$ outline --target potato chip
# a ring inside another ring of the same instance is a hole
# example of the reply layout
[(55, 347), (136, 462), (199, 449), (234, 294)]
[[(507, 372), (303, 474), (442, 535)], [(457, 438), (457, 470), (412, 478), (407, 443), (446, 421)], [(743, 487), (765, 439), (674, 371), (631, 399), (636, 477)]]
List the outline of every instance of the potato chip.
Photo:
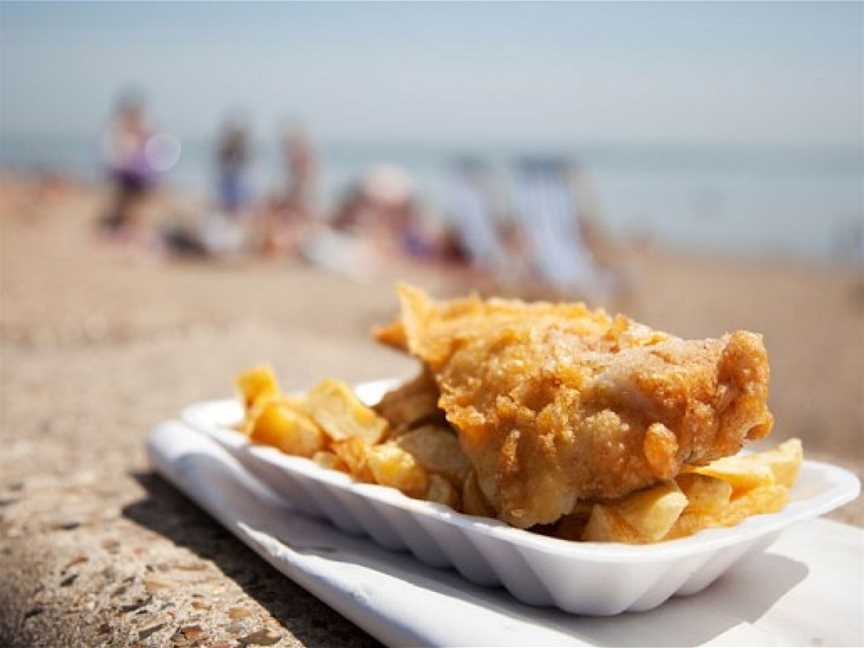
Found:
[(370, 445), (358, 437), (350, 437), (342, 441), (334, 442), (330, 446), (333, 452), (347, 467), (348, 471), (356, 480), (373, 484), (375, 480), (368, 464)]
[(720, 513), (720, 521), (723, 526), (730, 526), (738, 523), (746, 517), (759, 514), (778, 512), (788, 503), (789, 489), (784, 486), (776, 485), (763, 486), (753, 489), (732, 500), (729, 505)]
[(701, 511), (685, 511), (678, 519), (664, 539), (675, 539), (691, 535), (705, 528), (724, 526), (733, 526), (739, 523), (747, 517), (759, 514), (776, 512), (782, 509), (788, 501), (789, 489), (782, 485), (770, 484), (752, 489), (731, 500), (729, 504), (721, 509), (712, 513)]
[(687, 498), (688, 502), (685, 512), (692, 513), (717, 513), (729, 504), (733, 491), (732, 484), (717, 478), (695, 473), (680, 474), (676, 479), (677, 484)]
[[(804, 457), (800, 439), (790, 439), (772, 450), (720, 459), (704, 467), (691, 467), (676, 479), (680, 486), (691, 499), (691, 503), (670, 531), (666, 539), (690, 535), (704, 528), (735, 525), (750, 515), (775, 512), (783, 508), (788, 500), (788, 490), (796, 481)], [(732, 490), (731, 497), (726, 504), (719, 506), (721, 500), (715, 499), (709, 507), (709, 500), (722, 496), (723, 487), (720, 483), (726, 483)], [(719, 483), (710, 483), (691, 481), (697, 476), (716, 479)]]
[(679, 517), (674, 524), (663, 540), (673, 540), (691, 535), (703, 529), (720, 525), (717, 517), (711, 514), (699, 511), (690, 512), (685, 510)]
[(305, 400), (306, 407), (312, 417), (334, 441), (341, 441), (351, 437), (357, 437), (370, 444), (380, 441), (388, 426), (387, 421), (379, 416), (371, 409), (364, 405), (347, 385), (337, 380), (325, 379), (308, 393)]
[(424, 422), (444, 422), (444, 412), (438, 408), (439, 389), (429, 371), (424, 371), (416, 378), (385, 394), (377, 405), (373, 409), (391, 424), (391, 434), (403, 433)]
[(312, 457), (312, 459), (315, 463), (324, 468), (336, 470), (343, 472), (349, 472), (348, 466), (339, 456), (332, 452), (328, 451), (318, 451)]
[(248, 437), (251, 436), (254, 426), (256, 420), (260, 415), (268, 402), (278, 397), (274, 396), (261, 396), (256, 400), (246, 409), (244, 418), (238, 427), (239, 431)]
[(463, 512), (469, 515), (488, 517), (495, 517), (495, 512), (491, 505), (489, 504), (478, 483), (476, 472), (472, 469), (464, 481), (462, 493), (462, 502)]
[(390, 442), (370, 447), (368, 451), (368, 464), (375, 482), (381, 485), (395, 488), (412, 497), (420, 498), (426, 494), (428, 486), (428, 475), (426, 471), (412, 455), (393, 443)]
[(803, 459), (803, 449), (800, 439), (794, 438), (788, 440), (772, 450), (747, 455), (754, 460), (768, 466), (774, 474), (775, 479), (778, 484), (791, 488), (796, 482)]
[(601, 542), (620, 542), (634, 544), (642, 542), (639, 534), (622, 519), (610, 506), (595, 504), (582, 536), (582, 541)]
[[(586, 539), (631, 542), (630, 529), (636, 534), (637, 542), (653, 542), (661, 539), (666, 535), (687, 505), (687, 498), (673, 480), (654, 487), (639, 491), (614, 501), (595, 506), (585, 531)], [(598, 506), (605, 510), (600, 512), (600, 519), (595, 523), (594, 518), (598, 513)], [(613, 536), (620, 527), (622, 534), (620, 538)], [(604, 534), (612, 533), (612, 537), (600, 537)], [(619, 519), (626, 527), (616, 523)]]
[(446, 505), (457, 511), (461, 509), (461, 498), (459, 493), (450, 481), (446, 478), (436, 474), (430, 474), (427, 490), (424, 499), (434, 502)]
[(326, 438), (322, 430), (308, 417), (292, 408), (289, 403), (278, 398), (258, 401), (264, 405), (251, 422), (250, 440), (256, 443), (274, 446), (286, 453), (299, 456), (310, 457), (325, 447)]
[(460, 447), (457, 437), (447, 428), (435, 425), (425, 425), (404, 434), (393, 441), (401, 448), (412, 455), (426, 470), (442, 475), (448, 479), (455, 485), (461, 485), (464, 481), (471, 468), (470, 462)]
[(243, 372), (236, 377), (236, 384), (243, 397), (244, 403), (244, 407), (248, 410), (260, 397), (275, 397), (280, 395), (280, 389), (274, 371), (269, 365), (264, 365)]
[(766, 465), (755, 459), (753, 455), (737, 455), (716, 460), (704, 466), (688, 466), (681, 472), (699, 474), (717, 478), (729, 482), (736, 492), (744, 492), (753, 488), (775, 484), (775, 478), (771, 469)]
[(311, 420), (306, 411), (301, 400), (281, 394), (263, 393), (257, 397), (250, 407), (247, 409), (244, 420), (240, 425), (239, 430), (247, 436), (251, 436), (256, 421), (261, 415), (271, 402), (278, 401), (280, 405), (300, 414), (307, 419)]

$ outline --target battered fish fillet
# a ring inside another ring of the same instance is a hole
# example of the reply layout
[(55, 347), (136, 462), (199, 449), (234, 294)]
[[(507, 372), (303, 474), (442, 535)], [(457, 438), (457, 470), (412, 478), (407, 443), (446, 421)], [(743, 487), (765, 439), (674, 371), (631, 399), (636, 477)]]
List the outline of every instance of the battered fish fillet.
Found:
[(760, 439), (769, 433), (774, 419), (767, 408), (769, 366), (761, 336), (740, 330), (719, 339), (685, 340), (651, 329), (622, 316), (611, 318), (601, 310), (590, 311), (582, 304), (533, 303), (472, 297), (437, 303), (419, 290), (402, 284), (399, 288), (401, 319), (375, 333), (380, 341), (411, 352), (429, 368), (440, 389), (439, 405), (458, 432), (461, 446), (475, 467), (480, 487), (500, 518), (520, 528), (556, 521), (582, 499), (615, 498), (675, 476), (683, 465), (704, 463), (737, 452), (745, 439)]

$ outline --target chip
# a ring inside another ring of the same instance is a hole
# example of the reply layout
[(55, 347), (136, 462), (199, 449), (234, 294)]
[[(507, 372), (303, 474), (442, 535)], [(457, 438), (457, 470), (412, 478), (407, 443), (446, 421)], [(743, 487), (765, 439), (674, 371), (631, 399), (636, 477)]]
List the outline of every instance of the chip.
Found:
[(275, 398), (268, 400), (258, 400), (262, 404), (260, 409), (250, 421), (250, 440), (256, 443), (274, 446), (286, 453), (299, 456), (310, 457), (325, 447), (326, 437), (316, 423), (302, 413), (292, 408), (290, 401)]
[(426, 471), (413, 456), (392, 442), (371, 446), (368, 451), (368, 465), (375, 482), (381, 485), (395, 488), (412, 497), (421, 498), (426, 494), (428, 486), (428, 475)]
[(347, 472), (353, 476), (356, 480), (370, 483), (374, 483), (374, 478), (368, 464), (369, 452), (371, 446), (358, 437), (350, 437), (345, 440), (331, 443), (331, 448), (333, 452), (347, 467)]
[(736, 492), (743, 492), (757, 487), (770, 485), (775, 483), (789, 487), (795, 483), (803, 460), (803, 449), (799, 439), (790, 439), (772, 450), (718, 459), (705, 466), (687, 468), (686, 471), (711, 476), (729, 482)]
[(425, 422), (444, 422), (444, 413), (438, 406), (439, 391), (434, 379), (428, 371), (424, 371), (416, 378), (385, 394), (380, 401), (374, 408), (381, 416), (388, 420), (391, 426), (391, 436), (400, 434)]
[(696, 510), (687, 510), (680, 516), (664, 539), (675, 539), (691, 535), (705, 528), (724, 526), (734, 526), (746, 518), (753, 515), (776, 512), (782, 509), (788, 501), (789, 492), (787, 487), (777, 484), (771, 484), (754, 488), (731, 500), (728, 505), (714, 512), (708, 512)]
[(753, 515), (777, 512), (785, 506), (789, 498), (789, 489), (782, 485), (776, 485), (763, 486), (753, 489), (742, 495), (733, 499), (728, 506), (720, 513), (720, 521), (723, 526), (733, 526), (745, 518)]
[(279, 396), (280, 390), (274, 371), (270, 366), (265, 365), (242, 372), (236, 379), (236, 384), (242, 395), (244, 402), (244, 406), (247, 410), (252, 407), (257, 400), (263, 397), (272, 397)]
[(635, 543), (654, 542), (660, 540), (666, 535), (687, 505), (687, 498), (673, 480), (654, 487), (639, 491), (612, 502), (595, 505), (582, 538), (591, 541), (610, 541)]
[(688, 536), (698, 532), (703, 529), (720, 525), (717, 517), (700, 511), (690, 512), (685, 510), (674, 523), (672, 527), (663, 540), (672, 540)]
[(717, 513), (729, 504), (732, 495), (733, 489), (730, 483), (717, 478), (695, 473), (680, 474), (676, 479), (676, 483), (687, 498), (688, 502), (686, 509), (687, 513)]
[(681, 472), (700, 474), (720, 479), (730, 483), (736, 492), (743, 492), (761, 486), (767, 486), (775, 483), (774, 474), (769, 466), (761, 462), (752, 455), (737, 455), (718, 459), (704, 466), (691, 466), (686, 468)]
[(472, 469), (464, 481), (462, 493), (462, 504), (464, 513), (471, 515), (486, 517), (495, 517), (495, 511), (487, 500), (480, 487), (477, 478), (476, 472)]
[[(789, 490), (796, 480), (804, 457), (800, 439), (790, 439), (772, 450), (724, 458), (702, 467), (690, 468), (676, 479), (691, 502), (675, 524), (665, 539), (672, 539), (687, 536), (706, 528), (721, 526), (732, 526), (753, 515), (777, 512), (785, 506), (789, 498)], [(725, 496), (730, 488), (730, 497)]]
[(448, 479), (455, 485), (462, 485), (472, 467), (469, 460), (460, 447), (458, 439), (449, 428), (436, 425), (424, 425), (400, 436), (394, 441), (398, 446), (413, 456), (426, 470), (442, 475)]
[(388, 426), (387, 421), (361, 402), (347, 385), (337, 380), (327, 379), (320, 383), (306, 395), (305, 404), (311, 416), (334, 441), (340, 441), (356, 436), (371, 445), (381, 440)]
[(666, 534), (687, 505), (687, 498), (673, 480), (654, 487), (634, 493), (613, 504), (614, 511), (637, 532), (642, 540), (651, 542), (659, 540)]
[(251, 436), (254, 426), (256, 420), (263, 411), (266, 404), (270, 401), (276, 398), (276, 396), (263, 396), (259, 398), (246, 409), (243, 421), (239, 424), (238, 428), (240, 432), (247, 436)]
[(797, 480), (803, 458), (803, 450), (801, 440), (794, 438), (783, 443), (774, 449), (749, 455), (753, 459), (766, 465), (771, 469), (778, 484), (791, 488)]
[(312, 459), (315, 463), (324, 468), (336, 470), (343, 472), (349, 472), (347, 464), (338, 456), (334, 453), (329, 451), (318, 451), (312, 457)]
[(448, 479), (436, 474), (430, 474), (426, 493), (424, 499), (434, 502), (446, 505), (457, 511), (461, 509), (461, 498), (458, 491)]
[(600, 504), (595, 504), (581, 538), (583, 541), (600, 542), (619, 542), (631, 544), (636, 544), (642, 542), (636, 530), (629, 526), (611, 507)]

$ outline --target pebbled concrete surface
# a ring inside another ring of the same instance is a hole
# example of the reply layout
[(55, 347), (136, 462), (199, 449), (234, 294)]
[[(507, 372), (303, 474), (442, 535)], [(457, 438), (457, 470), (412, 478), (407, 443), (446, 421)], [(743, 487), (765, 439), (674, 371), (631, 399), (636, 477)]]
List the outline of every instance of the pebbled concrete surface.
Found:
[[(395, 304), (389, 280), (354, 282), (281, 261), (227, 266), (159, 263), (148, 255), (130, 254), (95, 239), (87, 221), (98, 210), (100, 194), (72, 189), (59, 198), (43, 199), (25, 185), (0, 182), (0, 252), (0, 646), (370, 646), (374, 640), (264, 563), (148, 468), (142, 444), (150, 427), (192, 400), (229, 395), (234, 373), (261, 360), (273, 362), (286, 386), (304, 386), (328, 375), (356, 381), (411, 373), (413, 363), (369, 342), (367, 328), (392, 316)], [(864, 362), (864, 301), (857, 278), (847, 273), (791, 265), (685, 258), (649, 253), (637, 259), (641, 292), (632, 312), (648, 322), (686, 336), (714, 335), (737, 326), (765, 332), (774, 369), (772, 402), (778, 421), (776, 439), (801, 435), (808, 455), (840, 463), (860, 472), (864, 462), (861, 445)], [(392, 273), (415, 279), (439, 293), (460, 291), (457, 278), (407, 268)], [(864, 506), (859, 500), (832, 516), (858, 525), (864, 523)]]

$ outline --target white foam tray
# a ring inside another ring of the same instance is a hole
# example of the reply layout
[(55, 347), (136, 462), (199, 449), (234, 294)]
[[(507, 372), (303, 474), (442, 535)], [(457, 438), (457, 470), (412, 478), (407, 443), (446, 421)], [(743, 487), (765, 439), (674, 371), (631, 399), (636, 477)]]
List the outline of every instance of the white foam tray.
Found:
[[(673, 595), (684, 596), (702, 591), (741, 558), (770, 546), (783, 529), (796, 522), (817, 517), (854, 499), (860, 491), (860, 482), (850, 472), (828, 464), (805, 461), (788, 505), (779, 513), (752, 516), (733, 528), (707, 529), (691, 537), (649, 545), (571, 542), (530, 533), (491, 519), (460, 514), (443, 505), (412, 499), (392, 488), (355, 482), (348, 475), (321, 467), (308, 459), (286, 455), (275, 448), (248, 443), (247, 438), (230, 427), (243, 417), (242, 406), (237, 400), (217, 400), (190, 405), (180, 416), (190, 427), (213, 438), (241, 462), (249, 471), (305, 513), (324, 518), (348, 534), (367, 535), (386, 549), (411, 552), (421, 561), (434, 567), (453, 567), (467, 580), (484, 586), (503, 586), (517, 599), (530, 605), (558, 607), (566, 612), (591, 615), (612, 615), (627, 611), (643, 611), (657, 607)], [(370, 405), (395, 383), (388, 380), (357, 385), (357, 396)]]

